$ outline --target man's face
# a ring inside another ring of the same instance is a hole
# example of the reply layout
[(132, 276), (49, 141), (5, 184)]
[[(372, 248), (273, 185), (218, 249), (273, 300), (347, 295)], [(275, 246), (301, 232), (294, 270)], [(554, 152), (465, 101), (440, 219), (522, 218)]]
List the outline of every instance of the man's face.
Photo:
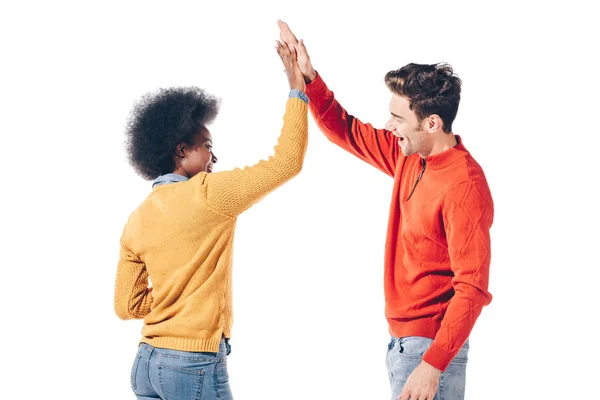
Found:
[(403, 155), (408, 156), (416, 153), (425, 154), (429, 154), (432, 147), (432, 137), (423, 129), (422, 124), (418, 119), (416, 114), (409, 107), (409, 100), (405, 97), (393, 93), (389, 106), (391, 116), (386, 125), (386, 129), (390, 130), (398, 139), (398, 144), (401, 148)]

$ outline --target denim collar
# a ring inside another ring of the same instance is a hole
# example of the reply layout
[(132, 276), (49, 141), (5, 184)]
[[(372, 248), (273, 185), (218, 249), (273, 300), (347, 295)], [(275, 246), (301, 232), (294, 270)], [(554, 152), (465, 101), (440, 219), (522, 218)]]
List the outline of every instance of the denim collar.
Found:
[(162, 175), (153, 180), (152, 187), (167, 184), (179, 182), (183, 182), (189, 180), (188, 178), (181, 175), (172, 173), (167, 173), (169, 174)]

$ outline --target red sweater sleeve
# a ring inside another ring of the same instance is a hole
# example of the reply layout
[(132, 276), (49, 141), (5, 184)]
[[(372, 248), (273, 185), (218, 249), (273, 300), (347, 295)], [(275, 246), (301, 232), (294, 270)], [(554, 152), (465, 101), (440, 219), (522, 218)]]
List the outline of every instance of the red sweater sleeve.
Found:
[(490, 236), (489, 232), (493, 218), (493, 204), (491, 195), (486, 182), (472, 181), (457, 185), (448, 195), (449, 202), (443, 208), (443, 220), (452, 270), (454, 274), (452, 282), (455, 293), (449, 304), (438, 332), (431, 346), (423, 356), (424, 361), (443, 371), (465, 343), (483, 307), (491, 302), (492, 297), (488, 290), (490, 258)]
[(306, 93), (310, 100), (310, 110), (318, 126), (328, 139), (359, 158), (389, 175), (393, 177), (398, 159), (401, 154), (396, 137), (387, 129), (376, 129), (370, 124), (366, 124), (349, 114), (335, 99), (333, 92), (329, 90), (321, 77), (318, 76), (306, 86)]

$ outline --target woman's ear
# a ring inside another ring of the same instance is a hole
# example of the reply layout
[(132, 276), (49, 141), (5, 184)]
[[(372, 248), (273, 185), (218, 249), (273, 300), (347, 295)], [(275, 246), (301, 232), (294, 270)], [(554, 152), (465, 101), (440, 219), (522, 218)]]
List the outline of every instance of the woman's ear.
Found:
[(175, 151), (175, 155), (179, 158), (185, 158), (185, 144), (181, 143), (177, 145)]

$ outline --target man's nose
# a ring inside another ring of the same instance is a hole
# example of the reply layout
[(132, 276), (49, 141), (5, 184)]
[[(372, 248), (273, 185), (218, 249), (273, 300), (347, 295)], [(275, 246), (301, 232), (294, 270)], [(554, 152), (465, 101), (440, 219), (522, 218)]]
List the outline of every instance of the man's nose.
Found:
[(391, 117), (387, 122), (385, 126), (386, 129), (391, 131), (395, 131), (395, 127), (392, 123)]

